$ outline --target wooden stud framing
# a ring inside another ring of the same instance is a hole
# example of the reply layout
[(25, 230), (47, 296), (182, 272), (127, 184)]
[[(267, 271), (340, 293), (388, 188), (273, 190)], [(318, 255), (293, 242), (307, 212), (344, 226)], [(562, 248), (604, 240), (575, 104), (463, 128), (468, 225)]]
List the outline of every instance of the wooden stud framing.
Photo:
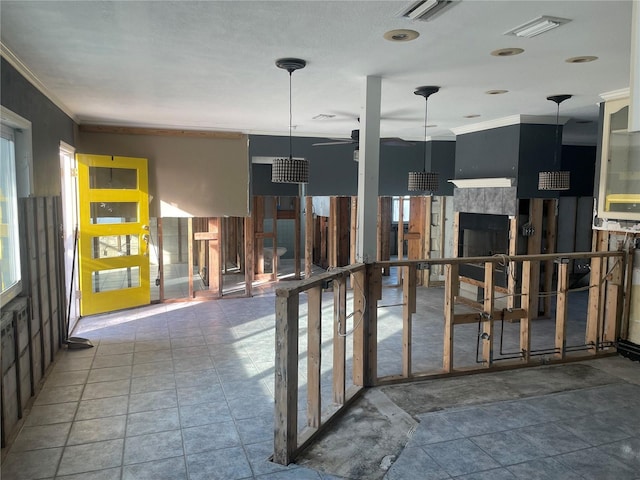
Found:
[[(440, 196), (439, 229), (439, 235), (438, 250), (440, 258), (445, 258), (445, 249), (446, 213), (446, 196)], [(444, 266), (440, 264), (438, 272), (439, 275), (444, 275)]]
[(220, 218), (214, 217), (208, 219), (208, 231), (214, 237), (208, 241), (209, 252), (208, 253), (208, 263), (209, 291), (216, 296), (222, 296), (222, 284), (221, 257), (221, 237)]
[(299, 294), (292, 294), (286, 297), (276, 296), (276, 321), (275, 319), (277, 345), (275, 359), (275, 415), (274, 438), (274, 462), (285, 465), (289, 464), (297, 447), (298, 389), (298, 330)]
[(369, 362), (368, 347), (369, 349), (369, 324), (367, 316), (367, 304), (365, 296), (367, 291), (367, 276), (365, 270), (360, 270), (352, 274), (351, 278), (353, 293), (354, 327), (353, 340), (353, 384), (359, 386), (365, 386), (367, 379), (366, 367)]
[(264, 233), (264, 197), (260, 196), (254, 196), (254, 208), (252, 214), (254, 229), (253, 235), (255, 236), (254, 247), (254, 256), (255, 268), (254, 272), (259, 275), (264, 274), (264, 236), (260, 235)]
[[(377, 246), (377, 261), (385, 261), (390, 259), (390, 238), (392, 214), (392, 197), (386, 196), (378, 197), (377, 228), (377, 233), (378, 237)], [(387, 267), (383, 271), (383, 275), (387, 276), (391, 274)]]
[[(398, 199), (398, 220), (397, 243), (397, 260), (404, 260), (404, 197), (400, 196)], [(402, 285), (403, 275), (403, 269), (398, 267), (397, 268), (398, 286)]]
[(301, 233), (301, 220), (300, 216), (301, 214), (300, 197), (296, 196), (293, 201), (295, 213), (294, 222), (294, 260), (295, 264), (294, 269), (294, 278), (298, 281), (301, 277), (300, 263), (301, 257), (300, 253)]
[(322, 339), (321, 335), (322, 319), (322, 286), (317, 286), (307, 291), (308, 329), (307, 356), (307, 426), (314, 428), (319, 428), (321, 420), (321, 349)]
[(310, 278), (312, 273), (313, 257), (314, 224), (313, 211), (313, 197), (307, 195), (305, 198), (305, 278)]
[[(432, 241), (431, 242), (432, 228), (432, 196), (423, 197), (423, 215), (422, 246), (422, 258), (427, 259), (431, 257)], [(430, 282), (431, 268), (420, 270), (419, 281), (423, 286), (428, 287), (430, 286)]]
[(333, 281), (334, 301), (334, 325), (333, 348), (333, 402), (341, 406), (345, 401), (345, 379), (346, 357), (346, 277), (342, 277)]
[(455, 297), (458, 291), (458, 263), (445, 265), (445, 281), (444, 304), (444, 335), (443, 358), (443, 370), (448, 373), (453, 371), (454, 349), (454, 317)]
[(494, 301), (494, 264), (488, 261), (484, 266), (484, 291), (483, 314), (484, 320), (482, 324), (483, 339), (482, 341), (483, 359), (485, 366), (490, 367), (493, 362), (493, 349), (494, 325), (493, 321)]
[[(603, 278), (606, 273), (606, 259), (599, 257), (593, 257), (591, 261), (590, 278), (590, 284), (586, 334), (586, 343), (592, 345), (595, 352), (599, 351), (600, 332), (602, 327), (604, 308), (604, 283)], [(594, 251), (606, 251), (608, 246), (608, 232), (602, 230), (594, 231)]]
[(194, 253), (193, 248), (194, 237), (193, 218), (189, 217), (187, 220), (188, 234), (187, 232), (188, 244), (188, 297), (193, 299), (194, 295), (193, 274)]
[(558, 264), (557, 297), (556, 316), (556, 322), (555, 345), (556, 351), (555, 358), (562, 359), (565, 357), (566, 342), (566, 324), (568, 308), (569, 271), (569, 262), (561, 260)]
[(332, 196), (330, 199), (330, 212), (328, 222), (328, 258), (329, 268), (334, 268), (338, 266), (338, 234), (339, 224), (338, 217), (339, 213), (338, 202), (338, 197)]
[(606, 288), (606, 292), (604, 324), (604, 335), (602, 339), (603, 342), (616, 342), (618, 335), (618, 328), (621, 322), (621, 316), (623, 308), (623, 299), (622, 295), (623, 291), (622, 280), (623, 276), (622, 271), (622, 258), (611, 260), (615, 262), (610, 271)]
[(244, 217), (245, 260), (244, 264), (245, 282), (245, 294), (248, 298), (252, 296), (252, 287), (254, 276), (254, 267), (255, 263), (254, 256), (254, 247), (255, 243), (254, 234), (254, 220), (253, 216)]
[(530, 359), (531, 348), (530, 335), (532, 315), (532, 309), (535, 309), (537, 304), (534, 301), (531, 294), (532, 286), (532, 261), (524, 261), (522, 265), (521, 305), (526, 311), (526, 316), (520, 320), (520, 350), (522, 353), (524, 362), (528, 363)]
[(417, 278), (416, 271), (416, 265), (414, 264), (403, 268), (405, 271), (405, 281), (403, 285), (403, 325), (402, 364), (402, 377), (409, 378), (412, 374), (412, 314), (416, 312), (416, 282)]
[(356, 264), (357, 242), (357, 196), (352, 196), (350, 206), (350, 264)]
[[(507, 307), (512, 309), (517, 307), (520, 303), (516, 295), (517, 291), (517, 262), (511, 261), (508, 266), (509, 272), (507, 283), (508, 294), (507, 301)], [(518, 218), (517, 215), (509, 218), (509, 238), (508, 255), (511, 257), (516, 256), (518, 251), (518, 246), (517, 242), (518, 238)]]
[[(544, 240), (545, 248), (545, 253), (555, 253), (556, 249), (557, 223), (557, 199), (544, 200), (544, 208), (546, 215), (546, 231)], [(554, 263), (551, 259), (545, 262), (543, 288), (544, 292), (551, 292), (553, 283)], [(542, 305), (542, 311), (544, 316), (550, 315), (552, 297), (548, 295), (543, 298)]]
[(277, 254), (277, 222), (278, 202), (278, 198), (274, 196), (272, 199), (272, 265), (271, 281), (277, 281), (278, 272), (278, 268), (279, 258)]
[[(542, 229), (543, 223), (543, 199), (538, 198), (530, 199), (530, 213), (529, 220), (535, 232), (527, 238), (527, 255), (539, 254), (541, 251)], [(530, 276), (531, 283), (530, 298), (533, 307), (530, 312), (530, 318), (534, 319), (539, 317), (539, 308), (540, 303), (539, 299), (540, 283), (540, 263), (532, 264), (531, 278)]]

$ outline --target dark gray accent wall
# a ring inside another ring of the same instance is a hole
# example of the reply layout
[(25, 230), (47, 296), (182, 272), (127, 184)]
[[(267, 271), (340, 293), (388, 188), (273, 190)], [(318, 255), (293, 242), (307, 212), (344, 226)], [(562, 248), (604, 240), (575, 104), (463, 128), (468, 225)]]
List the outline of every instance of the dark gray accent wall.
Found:
[[(556, 125), (531, 124), (522, 124), (520, 135), (518, 178), (518, 198), (558, 198), (559, 192), (555, 191), (538, 191), (538, 176), (540, 171), (553, 171), (561, 169), (561, 154), (558, 155), (558, 164), (555, 164), (556, 138)], [(562, 139), (562, 127), (559, 127), (559, 138)]]
[(37, 89), (10, 64), (2, 57), (0, 67), (0, 103), (6, 108), (32, 122), (32, 136), (33, 170), (34, 179), (33, 192), (34, 196), (51, 196), (60, 195), (61, 190), (60, 167), (60, 140), (75, 147), (74, 131), (76, 126), (74, 121)]
[(561, 160), (562, 170), (566, 170), (570, 171), (571, 187), (569, 190), (561, 192), (561, 196), (576, 197), (591, 197), (595, 196), (594, 189), (594, 183), (597, 146), (582, 146), (564, 145), (562, 148), (562, 155)]
[[(309, 137), (294, 137), (292, 142), (293, 156), (307, 158), (310, 162), (310, 178), (307, 188), (307, 194), (313, 196), (346, 196), (357, 195), (358, 163), (353, 160), (355, 145), (316, 146), (312, 145), (329, 139)], [(412, 193), (407, 190), (408, 171), (422, 171), (424, 162), (424, 142), (416, 142), (414, 146), (404, 147), (381, 145), (380, 153), (379, 194), (383, 196), (408, 195)], [(436, 168), (440, 175), (440, 190), (434, 194), (441, 195), (452, 195), (452, 185), (446, 181), (453, 178), (453, 169), (455, 162), (455, 142), (434, 141), (428, 143), (427, 156), (427, 169)], [(271, 165), (255, 164), (252, 167), (252, 195), (273, 195), (286, 196), (297, 195), (298, 185), (271, 183)], [(249, 140), (249, 157), (262, 156), (268, 157), (288, 156), (289, 148), (289, 138), (284, 136), (250, 135)]]
[(518, 163), (520, 148), (520, 131), (521, 125), (518, 124), (470, 133), (457, 136), (456, 141), (455, 164), (455, 179), (506, 177), (517, 178), (518, 170)]

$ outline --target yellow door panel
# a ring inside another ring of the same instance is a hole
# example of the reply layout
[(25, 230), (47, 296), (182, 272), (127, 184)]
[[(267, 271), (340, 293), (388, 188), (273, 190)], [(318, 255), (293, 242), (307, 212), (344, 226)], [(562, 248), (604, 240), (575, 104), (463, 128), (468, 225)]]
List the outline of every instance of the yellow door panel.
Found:
[(78, 154), (79, 220), (79, 275), (81, 295), (80, 306), (82, 316), (100, 313), (149, 304), (150, 298), (148, 246), (149, 238), (149, 227), (147, 159), (139, 158)]

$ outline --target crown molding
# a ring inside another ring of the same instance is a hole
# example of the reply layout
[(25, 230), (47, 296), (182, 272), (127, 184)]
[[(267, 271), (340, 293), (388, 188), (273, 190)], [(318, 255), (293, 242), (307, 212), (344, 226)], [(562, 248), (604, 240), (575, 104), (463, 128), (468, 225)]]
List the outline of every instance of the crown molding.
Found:
[(624, 88), (599, 94), (599, 95), (603, 100), (608, 101), (616, 100), (630, 97), (630, 87)]
[(58, 98), (47, 88), (44, 84), (5, 44), (0, 41), (0, 56), (6, 60), (11, 65), (30, 83), (61, 110), (75, 122), (78, 123), (78, 120), (74, 112), (73, 112)]
[(560, 116), (557, 121), (555, 116), (523, 115), (519, 114), (506, 117), (454, 128), (450, 129), (457, 135), (460, 135), (498, 128), (508, 126), (519, 124), (541, 124), (556, 125), (557, 123), (564, 125), (570, 118)]

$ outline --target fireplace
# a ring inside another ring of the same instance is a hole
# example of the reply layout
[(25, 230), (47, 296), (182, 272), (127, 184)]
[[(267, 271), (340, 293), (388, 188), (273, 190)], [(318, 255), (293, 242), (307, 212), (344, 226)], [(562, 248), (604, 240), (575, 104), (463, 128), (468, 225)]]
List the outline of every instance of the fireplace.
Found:
[[(509, 217), (505, 215), (500, 215), (460, 212), (459, 217), (458, 257), (469, 257), (492, 256), (498, 254), (508, 254), (509, 248)], [(460, 264), (459, 272), (462, 277), (466, 277), (474, 281), (484, 282), (484, 264), (480, 263)], [(495, 285), (507, 288), (507, 272), (504, 266), (496, 264), (494, 272)]]

